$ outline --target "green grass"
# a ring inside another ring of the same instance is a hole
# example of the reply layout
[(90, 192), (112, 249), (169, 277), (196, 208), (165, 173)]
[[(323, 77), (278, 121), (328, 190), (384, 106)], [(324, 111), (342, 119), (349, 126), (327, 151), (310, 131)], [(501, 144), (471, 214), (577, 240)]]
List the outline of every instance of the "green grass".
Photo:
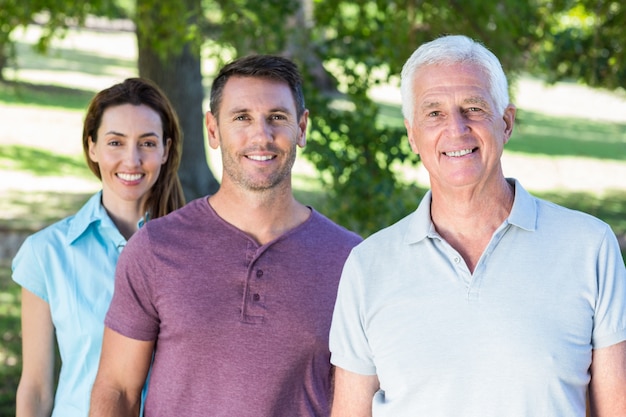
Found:
[(626, 124), (602, 122), (561, 117), (552, 117), (533, 112), (519, 110), (513, 136), (506, 146), (506, 151), (537, 155), (568, 157), (582, 157), (606, 160), (626, 161)]
[(15, 398), (15, 391), (19, 378), (21, 365), (20, 316), (20, 291), (18, 286), (13, 284), (10, 278), (10, 268), (5, 264), (0, 264), (0, 416), (15, 416), (15, 410), (14, 406)]
[[(136, 61), (102, 54), (92, 51), (69, 46), (56, 46), (50, 49), (44, 57), (35, 50), (29, 42), (16, 41), (16, 45), (17, 55), (19, 60), (18, 65), (21, 70), (30, 70), (45, 71), (50, 74), (50, 80), (56, 80), (55, 73), (75, 72), (85, 75), (102, 75), (117, 76), (120, 68), (136, 68)], [(106, 37), (106, 34), (101, 34), (102, 38)]]
[(86, 165), (85, 161), (83, 156), (71, 156), (59, 154), (50, 151), (32, 147), (19, 145), (0, 145), (0, 169), (16, 170), (30, 173), (39, 176), (73, 176), (87, 178), (94, 176)]
[(78, 193), (56, 192), (49, 191), (45, 192), (27, 193), (14, 191), (6, 193), (0, 201), (0, 210), (3, 214), (0, 218), (0, 239), (3, 232), (12, 231), (29, 234), (77, 211), (91, 195), (90, 193)]
[(0, 82), (0, 102), (10, 105), (58, 108), (69, 110), (78, 110), (83, 111), (93, 96), (94, 92), (84, 90), (59, 86), (37, 84), (24, 82), (12, 81)]

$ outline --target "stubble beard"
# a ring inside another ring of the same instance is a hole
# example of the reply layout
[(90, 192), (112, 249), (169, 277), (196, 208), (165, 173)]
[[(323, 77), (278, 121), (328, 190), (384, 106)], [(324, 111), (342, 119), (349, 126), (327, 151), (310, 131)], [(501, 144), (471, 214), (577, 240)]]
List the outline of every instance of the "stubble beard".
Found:
[[(296, 145), (294, 144), (287, 155), (284, 164), (280, 166), (278, 170), (273, 171), (264, 177), (248, 175), (244, 170), (240, 169), (241, 165), (235, 160), (224, 152), (222, 152), (222, 157), (224, 174), (234, 183), (240, 186), (244, 189), (255, 192), (265, 192), (286, 186), (290, 186), (291, 173), (296, 157)], [(279, 152), (278, 157), (282, 156)]]

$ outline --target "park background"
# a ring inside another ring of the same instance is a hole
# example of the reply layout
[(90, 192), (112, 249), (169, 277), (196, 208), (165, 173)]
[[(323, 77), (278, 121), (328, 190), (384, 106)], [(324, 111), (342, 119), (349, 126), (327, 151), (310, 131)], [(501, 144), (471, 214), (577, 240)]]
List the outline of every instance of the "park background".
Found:
[[(308, 52), (322, 61), (306, 61), (291, 49), (291, 54), (306, 71), (317, 70), (304, 93), (313, 115), (308, 147), (299, 155), (293, 175), (298, 198), (365, 236), (414, 210), (428, 184), (427, 174), (409, 151), (404, 135), (397, 83), (399, 65), (419, 43), (447, 31), (472, 35), (497, 52), (512, 80), (511, 96), (519, 109), (516, 128), (502, 158), (505, 175), (518, 178), (531, 192), (564, 205), (596, 215), (609, 223), (626, 249), (626, 60), (612, 27), (620, 29), (621, 45), (626, 45), (623, 28), (625, 11), (619, 2), (548, 1), (520, 2), (497, 1), (468, 2), (467, 12), (429, 2), (323, 1), (265, 2), (263, 8), (253, 1), (236, 0), (230, 2), (198, 1), (211, 22), (208, 28), (183, 25), (183, 29), (200, 31), (201, 43), (195, 37), (173, 38), (198, 58), (200, 79), (192, 77), (200, 94), (199, 114), (208, 109), (207, 96), (216, 67), (226, 60), (249, 52), (289, 52), (289, 35), (306, 25)], [(45, 14), (46, 1), (16, 1), (15, 5), (27, 18), (12, 26), (6, 49), (0, 86), (0, 314), (0, 416), (14, 416), (14, 396), (20, 369), (19, 288), (10, 281), (10, 261), (25, 236), (75, 211), (100, 185), (84, 164), (80, 140), (85, 107), (95, 92), (137, 74), (169, 74), (164, 87), (180, 103), (180, 91), (191, 88), (183, 70), (167, 68), (168, 54), (177, 58), (176, 42), (152, 46), (158, 59), (138, 64), (146, 46), (137, 41), (139, 5), (150, 6), (150, 0), (122, 1), (122, 8), (106, 9), (107, 1), (90, 1), (92, 7)], [(219, 152), (206, 150), (201, 119), (186, 131), (186, 150), (201, 159), (182, 159), (186, 167), (205, 164), (189, 175), (219, 182), (221, 171)], [(14, 0), (0, 0), (0, 33), (8, 30), (2, 23)], [(211, 187), (206, 182), (187, 186), (200, 196)], [(188, 8), (195, 0), (181, 2), (161, 1), (160, 5), (183, 4)], [(177, 16), (155, 21), (169, 27)], [(519, 17), (519, 25), (502, 23), (513, 16)], [(467, 13), (482, 14), (472, 25)], [(401, 25), (402, 19), (414, 22), (408, 29)], [(416, 32), (411, 38), (402, 36), (404, 30)], [(233, 27), (215, 32), (216, 25)], [(289, 3), (308, 8), (288, 8)], [(160, 9), (158, 13), (179, 13)], [(51, 27), (57, 36), (49, 37)]]

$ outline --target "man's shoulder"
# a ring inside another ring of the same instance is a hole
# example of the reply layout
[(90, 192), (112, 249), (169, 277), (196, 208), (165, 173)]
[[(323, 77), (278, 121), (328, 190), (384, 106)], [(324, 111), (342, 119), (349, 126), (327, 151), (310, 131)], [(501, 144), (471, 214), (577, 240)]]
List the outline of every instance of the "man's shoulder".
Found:
[(180, 227), (181, 226), (191, 224), (197, 224), (197, 222), (203, 219), (203, 217), (207, 212), (208, 203), (206, 197), (201, 197), (203, 198), (194, 199), (183, 206), (171, 212), (166, 215), (149, 221), (145, 224), (151, 229), (169, 229), (176, 226)]
[(538, 220), (541, 224), (542, 221), (560, 225), (571, 228), (582, 228), (592, 230), (604, 230), (609, 227), (607, 223), (600, 219), (588, 213), (573, 209), (564, 206), (550, 201), (535, 197), (538, 209)]
[(606, 222), (588, 213), (570, 208), (531, 194), (516, 182), (516, 198), (513, 211), (510, 217), (510, 221), (515, 224), (527, 229), (547, 232), (552, 233), (560, 231), (565, 231), (583, 234), (591, 234), (598, 233), (602, 236), (611, 228)]
[(149, 243), (153, 248), (162, 244), (169, 244), (173, 241), (186, 240), (191, 240), (195, 234), (204, 232), (205, 228), (210, 218), (203, 209), (203, 199), (197, 199), (191, 201), (182, 207), (164, 216), (149, 220), (130, 238), (127, 246), (132, 246), (140, 244)]
[(354, 250), (354, 256), (361, 259), (370, 261), (374, 259), (378, 259), (381, 255), (387, 256), (391, 255), (396, 256), (403, 256), (411, 244), (420, 240), (413, 230), (413, 224), (415, 217), (414, 212), (394, 223), (375, 232), (364, 239)]
[(312, 212), (311, 217), (311, 225), (318, 234), (327, 234), (334, 237), (334, 239), (343, 240), (354, 245), (355, 245), (363, 240), (360, 235), (335, 222), (314, 209), (311, 209)]

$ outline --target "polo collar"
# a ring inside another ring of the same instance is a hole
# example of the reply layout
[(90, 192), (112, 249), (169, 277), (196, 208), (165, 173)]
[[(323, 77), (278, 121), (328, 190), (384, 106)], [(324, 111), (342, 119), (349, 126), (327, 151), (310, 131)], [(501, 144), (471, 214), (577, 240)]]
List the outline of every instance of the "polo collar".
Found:
[[(532, 231), (536, 230), (537, 224), (537, 210), (536, 199), (527, 192), (515, 178), (507, 178), (507, 181), (514, 186), (515, 191), (514, 202), (510, 213), (505, 222), (525, 230)], [(432, 198), (432, 193), (430, 189), (424, 196), (415, 212), (410, 217), (408, 226), (404, 235), (404, 242), (407, 244), (413, 244), (427, 238), (440, 238), (431, 219), (430, 209)]]

